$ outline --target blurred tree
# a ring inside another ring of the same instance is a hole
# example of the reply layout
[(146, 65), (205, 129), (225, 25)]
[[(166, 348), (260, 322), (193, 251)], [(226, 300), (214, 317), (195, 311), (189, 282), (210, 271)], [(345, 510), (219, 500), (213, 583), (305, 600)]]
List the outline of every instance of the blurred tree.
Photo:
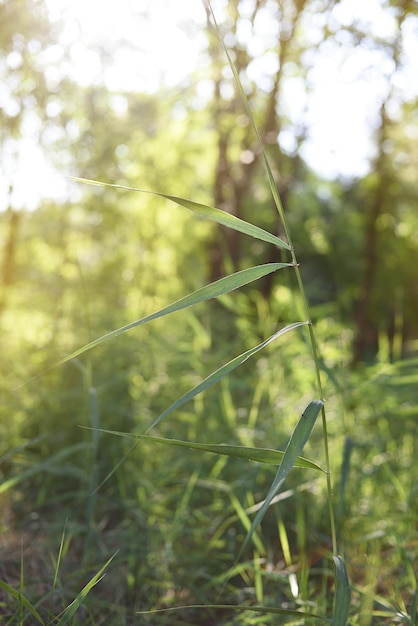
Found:
[[(29, 143), (37, 145), (36, 158), (51, 161), (60, 171), (89, 178), (192, 196), (208, 187), (211, 155), (209, 150), (202, 156), (202, 143), (207, 143), (204, 130), (208, 125), (207, 114), (201, 110), (179, 111), (172, 93), (144, 94), (110, 91), (105, 84), (105, 72), (99, 69), (93, 83), (86, 87), (71, 78), (71, 53), (73, 42), (67, 37), (63, 43), (58, 22), (50, 24), (45, 4), (40, 0), (21, 0), (0, 4), (0, 48), (3, 52), (0, 71), (4, 84), (1, 102), (1, 148), (5, 185), (10, 187), (6, 200), (10, 210), (2, 213), (2, 235), (5, 241), (0, 278), (3, 287), (0, 302), (0, 310), (5, 308), (7, 293), (11, 294), (13, 278), (25, 281), (29, 276), (38, 275), (17, 298), (24, 311), (23, 297), (45, 286), (46, 292), (38, 299), (33, 297), (41, 306), (45, 305), (49, 289), (55, 290), (60, 284), (60, 296), (55, 291), (53, 303), (71, 303), (64, 295), (67, 288), (73, 289), (74, 280), (85, 281), (91, 294), (90, 313), (94, 317), (95, 335), (127, 321), (132, 314), (139, 316), (183, 292), (183, 284), (189, 282), (193, 289), (198, 285), (197, 267), (204, 264), (203, 255), (199, 251), (201, 239), (207, 236), (208, 226), (191, 219), (188, 214), (161, 200), (157, 202), (154, 197), (106, 189), (71, 186), (63, 200), (52, 204), (42, 200), (38, 216), (31, 216), (20, 203), (22, 187), (26, 187), (25, 171), (20, 158)], [(39, 258), (33, 247), (49, 252), (54, 260), (50, 267), (57, 279), (55, 287), (51, 285), (42, 265), (35, 267), (30, 262)], [(62, 315), (75, 315), (74, 322), (84, 319), (77, 301), (73, 298), (72, 313), (68, 307)], [(28, 221), (21, 228), (27, 249), (18, 244), (18, 223)], [(104, 64), (112, 55), (100, 46)], [(186, 228), (189, 234), (187, 247), (182, 244)], [(131, 304), (135, 301), (142, 303), (133, 314)], [(114, 308), (106, 306), (109, 297), (113, 298)], [(37, 238), (32, 232), (35, 225), (39, 228)], [(188, 263), (193, 264), (193, 271), (185, 270)], [(38, 198), (29, 209), (35, 209)]]
[[(396, 23), (394, 35), (383, 42), (376, 39), (371, 41), (367, 36), (369, 45), (377, 47), (383, 52), (391, 69), (386, 74), (386, 92), (382, 98), (377, 118), (376, 139), (376, 155), (372, 163), (372, 172), (366, 181), (368, 196), (365, 202), (362, 227), (364, 234), (363, 264), (358, 295), (354, 310), (355, 335), (353, 345), (353, 363), (374, 358), (379, 348), (379, 334), (382, 330), (388, 337), (391, 345), (390, 352), (393, 358), (393, 342), (395, 333), (402, 331), (396, 321), (400, 312), (403, 318), (407, 292), (409, 301), (415, 290), (415, 299), (418, 295), (412, 284), (408, 285), (408, 273), (401, 260), (409, 246), (398, 237), (401, 216), (400, 207), (408, 205), (412, 215), (414, 210), (410, 204), (411, 184), (405, 185), (404, 178), (396, 165), (394, 136), (404, 133), (405, 128), (412, 123), (407, 107), (402, 105), (404, 95), (397, 85), (397, 79), (402, 70), (404, 45), (403, 36), (406, 22), (418, 13), (416, 2), (406, 1), (390, 3), (390, 8)], [(359, 32), (359, 37), (364, 41), (365, 35)], [(412, 156), (410, 144), (408, 159)]]
[[(124, 441), (112, 440), (99, 460), (94, 457), (90, 433), (79, 430), (79, 423), (127, 430), (144, 429), (167, 404), (165, 393), (170, 370), (185, 370), (174, 392), (190, 387), (190, 322), (187, 316), (172, 321), (159, 336), (157, 324), (122, 337), (26, 386), (23, 394), (10, 393), (10, 389), (53, 364), (58, 359), (100, 335), (150, 313), (201, 285), (201, 278), (206, 275), (205, 243), (210, 232), (210, 224), (195, 219), (190, 213), (152, 195), (69, 183), (64, 198), (48, 199), (48, 191), (28, 206), (20, 193), (37, 177), (22, 166), (21, 155), (30, 143), (36, 145), (37, 166), (45, 159), (62, 173), (197, 198), (200, 193), (207, 202), (213, 158), (209, 114), (200, 107), (179, 106), (177, 93), (167, 88), (151, 94), (111, 90), (106, 86), (104, 65), (86, 87), (71, 72), (71, 52), (74, 41), (60, 36), (59, 24), (50, 24), (44, 3), (38, 0), (16, 2), (0, 3), (0, 47), (3, 52), (0, 68), (5, 87), (0, 96), (2, 122), (0, 133), (4, 179), (11, 189), (6, 199), (11, 208), (0, 213), (0, 233), (5, 242), (0, 270), (3, 343), (3, 357), (0, 361), (2, 388), (8, 394), (0, 419), (0, 433), (7, 431), (7, 447), (35, 439), (41, 430), (46, 437), (31, 446), (32, 462), (53, 457), (57, 449), (68, 452), (71, 462), (56, 470), (81, 499), (91, 487), (86, 477), (94, 463), (100, 479), (121, 459)], [(39, 505), (46, 493), (60, 495), (62, 483), (51, 474), (51, 480), (34, 476), (33, 481), (44, 484), (37, 501)], [(183, 85), (182, 97), (192, 100), (195, 89)], [(11, 428), (9, 422), (11, 412), (16, 417)], [(89, 402), (94, 392), (97, 403)], [(104, 54), (103, 64), (112, 56)]]
[[(297, 148), (305, 138), (305, 127), (291, 126), (293, 149), (285, 150), (280, 135), (289, 131), (288, 112), (282, 102), (287, 76), (305, 78), (308, 71), (307, 64), (302, 62), (304, 45), (297, 35), (303, 15), (309, 3), (303, 0), (280, 2), (257, 2), (249, 3), (235, 0), (228, 3), (222, 26), (226, 34), (225, 40), (250, 102), (260, 132), (260, 136), (270, 155), (283, 205), (287, 207), (289, 193), (303, 177), (305, 170)], [(262, 167), (260, 148), (242, 104), (238, 88), (234, 83), (216, 32), (211, 24), (211, 18), (208, 10), (207, 15), (210, 57), (212, 61), (213, 97), (211, 107), (213, 122), (217, 138), (217, 161), (214, 172), (213, 193), (215, 205), (242, 219), (248, 219), (282, 236), (282, 229), (271, 198), (261, 190), (261, 180), (265, 180)], [(248, 253), (260, 257), (255, 244), (247, 250), (239, 233), (220, 228), (221, 238), (216, 234), (210, 246), (210, 275), (212, 280), (226, 273), (225, 262), (235, 270), (239, 269)], [(269, 296), (272, 278), (268, 277), (264, 282), (264, 293)], [(265, 261), (275, 261), (280, 252), (274, 251)]]
[(8, 291), (14, 281), (20, 216), (19, 207), (14, 205), (12, 201), (15, 191), (16, 182), (14, 174), (18, 169), (19, 154), (21, 150), (19, 140), (33, 121), (33, 117), (39, 115), (45, 120), (44, 112), (48, 98), (48, 89), (45, 75), (37, 63), (37, 53), (53, 38), (44, 3), (30, 0), (18, 0), (14, 2), (0, 2), (0, 79), (2, 86), (0, 101), (0, 126), (1, 196), (7, 210), (4, 216), (3, 236), (4, 242), (1, 264), (0, 305), (0, 317), (6, 307)]
[[(309, 293), (313, 303), (337, 300), (347, 322), (354, 327), (353, 361), (368, 359), (377, 353), (379, 336), (388, 335), (391, 343), (402, 311), (405, 315), (405, 327), (415, 325), (408, 318), (415, 306), (411, 302), (413, 287), (402, 288), (410, 304), (400, 298), (400, 284), (409, 274), (407, 267), (389, 261), (384, 250), (393, 249), (399, 259), (404, 256), (399, 247), (408, 243), (395, 233), (408, 230), (399, 226), (399, 207), (413, 219), (412, 184), (404, 185), (399, 166), (395, 166), (395, 145), (413, 124), (411, 109), (403, 104), (412, 98), (405, 86), (412, 56), (406, 54), (407, 37), (416, 27), (417, 8), (415, 2), (381, 2), (380, 24), (371, 26), (368, 20), (347, 11), (347, 3), (296, 1), (247, 2), (235, 0), (226, 6), (214, 6), (218, 21), (250, 102), (264, 144), (270, 156), (280, 194), (294, 233), (301, 262), (309, 261)], [(340, 187), (311, 174), (302, 156), (311, 134), (306, 113), (313, 84), (310, 72), (322, 55), (340, 55), (343, 64), (356, 51), (359, 66), (364, 65), (364, 81), (369, 76), (376, 83), (375, 110), (368, 113), (374, 127), (374, 156), (370, 164), (371, 173), (363, 180), (343, 180)], [(268, 192), (257, 143), (246, 115), (208, 12), (207, 17), (213, 96), (210, 104), (216, 137), (217, 153), (213, 184), (214, 204), (229, 212), (280, 234), (280, 224)], [(221, 237), (215, 236), (209, 250), (210, 274), (213, 279), (248, 262), (277, 260), (278, 251), (266, 258), (255, 242), (248, 242), (239, 234), (220, 228)], [(299, 84), (302, 103), (289, 107), (286, 96), (294, 81)], [(413, 142), (404, 137), (403, 159), (412, 159)], [(398, 295), (388, 303), (386, 288), (390, 283)], [(263, 293), (268, 297), (271, 286), (272, 275), (264, 283)], [(393, 243), (388, 240), (388, 225), (392, 224)], [(409, 254), (414, 241), (409, 240)]]
[[(175, 90), (162, 89), (157, 95), (108, 90), (103, 66), (87, 88), (70, 77), (68, 50), (74, 42), (61, 43), (58, 23), (50, 24), (44, 3), (39, 0), (0, 3), (0, 46), (3, 53), (0, 71), (5, 86), (2, 95), (1, 159), (7, 166), (9, 211), (2, 214), (4, 246), (1, 276), (3, 287), (0, 309), (4, 309), (12, 280), (21, 280), (25, 287), (13, 302), (24, 310), (24, 294), (54, 316), (55, 336), (64, 338), (62, 351), (153, 310), (198, 285), (208, 266), (211, 279), (250, 263), (272, 261), (281, 253), (231, 231), (214, 229), (165, 202), (151, 197), (108, 189), (72, 187), (72, 196), (61, 203), (47, 203), (35, 218), (20, 212), (15, 193), (18, 152), (28, 134), (62, 170), (89, 178), (175, 193), (207, 201), (212, 192), (214, 205), (281, 235), (281, 228), (266, 183), (259, 149), (217, 37), (207, 13), (209, 53), (206, 69), (201, 65), (197, 83), (182, 84), (182, 103)], [(301, 260), (309, 267), (309, 295), (314, 304), (337, 299), (347, 321), (352, 324), (355, 308), (355, 359), (362, 358), (376, 342), (383, 323), (382, 301), (389, 278), (396, 280), (380, 248), (389, 246), (382, 225), (396, 219), (394, 197), (404, 226), (394, 226), (397, 239), (411, 255), (414, 245), (409, 233), (413, 181), (403, 184), (407, 169), (398, 165), (414, 148), (403, 130), (413, 126), (411, 106), (395, 105), (401, 98), (394, 86), (403, 64), (403, 31), (416, 12), (412, 2), (382, 4), (398, 23), (394, 37), (377, 37), (356, 21), (342, 24), (335, 18), (335, 0), (232, 1), (215, 9), (271, 160), (282, 200), (289, 217)], [(312, 87), (311, 72), (319, 56), (344, 47), (346, 57), (363, 46), (365, 54), (379, 49), (391, 65), (381, 71), (387, 88), (376, 119), (376, 155), (373, 173), (363, 181), (345, 181), (343, 185), (324, 181), (310, 171), (302, 156), (310, 135), (305, 112)], [(411, 272), (395, 241), (390, 246), (403, 262), (395, 266), (406, 278)], [(97, 57), (104, 63), (110, 60), (115, 43), (107, 50), (103, 44)], [(405, 287), (405, 316), (413, 309), (412, 290)], [(264, 296), (272, 294), (271, 276), (263, 282)], [(289, 95), (296, 84), (301, 97), (297, 103)], [(19, 225), (26, 248), (18, 245), (19, 220), (30, 222)], [(60, 334), (61, 323), (67, 330), (70, 319), (75, 331)], [(208, 256), (203, 248), (211, 234)]]

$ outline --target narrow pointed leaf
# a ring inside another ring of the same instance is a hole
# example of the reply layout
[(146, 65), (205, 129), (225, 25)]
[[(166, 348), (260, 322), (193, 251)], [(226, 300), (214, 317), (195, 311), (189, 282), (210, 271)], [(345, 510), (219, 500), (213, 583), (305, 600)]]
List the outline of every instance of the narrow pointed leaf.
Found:
[(206, 378), (192, 389), (183, 395), (158, 416), (147, 430), (146, 434), (159, 423), (162, 419), (175, 410), (181, 407), (187, 402), (219, 381), (226, 376), (252, 356), (264, 348), (273, 341), (279, 337), (290, 331), (307, 324), (307, 322), (298, 322), (287, 326), (274, 334), (266, 340), (254, 347), (239, 355), (221, 367)]
[[(282, 335), (298, 327), (307, 325), (309, 322), (298, 322), (287, 326), (279, 331), (262, 343), (240, 355), (208, 376), (204, 381), (182, 396), (162, 413), (156, 419), (149, 427), (143, 435), (146, 435), (167, 415), (184, 404), (191, 399), (220, 380), (253, 355), (267, 345), (272, 341)], [(97, 490), (109, 479), (135, 448), (138, 443), (137, 440), (132, 447), (109, 473), (97, 488)]]
[(6, 593), (14, 598), (28, 610), (31, 614), (39, 623), (43, 625), (45, 624), (42, 618), (35, 608), (34, 608), (29, 600), (21, 593), (17, 591), (12, 587), (2, 580), (0, 580), (0, 586)]
[(309, 437), (318, 415), (323, 405), (323, 401), (311, 401), (300, 418), (292, 434), (287, 446), (282, 460), (267, 496), (257, 514), (245, 539), (240, 551), (238, 558), (239, 559), (255, 531), (261, 522), (274, 497), (279, 491), (293, 466), (302, 451), (305, 444)]
[(192, 306), (199, 303), (218, 297), (246, 285), (280, 269), (288, 267), (293, 267), (293, 265), (288, 263), (269, 263), (262, 265), (253, 267), (240, 271), (218, 280), (203, 287), (167, 306), (151, 314), (112, 331), (98, 338), (76, 350), (57, 362), (53, 367), (57, 367), (75, 358), (105, 342), (118, 336), (134, 328), (159, 318)]
[[(43, 472), (47, 473), (56, 471), (58, 467), (63, 473), (68, 471), (68, 467), (64, 470), (63, 460), (75, 452), (86, 448), (86, 443), (81, 443), (79, 444), (75, 444), (61, 450), (46, 461), (35, 464), (31, 466), (26, 470), (17, 475), (5, 481), (0, 484), (0, 495), (4, 492), (14, 487), (19, 483), (34, 475)], [(75, 468), (75, 465), (73, 468), (73, 473), (83, 480), (84, 475), (82, 471)]]
[(74, 600), (63, 612), (61, 617), (58, 622), (57, 621), (58, 626), (65, 626), (71, 619), (77, 611), (90, 591), (103, 577), (105, 571), (118, 552), (116, 552), (95, 575), (91, 579), (83, 588)]
[[(98, 428), (98, 432), (134, 439), (146, 439), (154, 442), (172, 446), (182, 447), (194, 450), (200, 450), (205, 452), (229, 456), (270, 465), (280, 465), (285, 452), (273, 449), (250, 447), (236, 445), (214, 444), (208, 444), (196, 442), (191, 442), (168, 438), (163, 438), (146, 435), (135, 435), (131, 433)], [(324, 471), (319, 465), (303, 457), (298, 457), (295, 462), (296, 467)]]
[(266, 242), (288, 250), (292, 249), (289, 244), (272, 234), (256, 226), (238, 218), (222, 210), (187, 199), (163, 193), (116, 184), (109, 183), (76, 177), (67, 177), (71, 180), (96, 186), (110, 187), (150, 194), (151, 195), (161, 197), (192, 211), (200, 217), (220, 224)]
[(415, 592), (411, 609), (411, 617), (412, 623), (414, 626), (418, 626), (418, 589), (416, 589)]
[(224, 211), (185, 199), (165, 194), (158, 194), (163, 197), (184, 207), (194, 212), (202, 218), (215, 222), (258, 239), (285, 249), (290, 250), (289, 244), (276, 236), (260, 228)]
[(346, 569), (345, 563), (342, 557), (337, 555), (333, 557), (336, 570), (336, 586), (334, 607), (333, 626), (346, 626), (348, 620), (351, 598), (351, 592), (350, 585)]
[(136, 614), (141, 615), (147, 615), (170, 612), (173, 612), (186, 609), (199, 609), (206, 610), (211, 609), (224, 610), (241, 611), (239, 612), (247, 611), (257, 613), (279, 614), (301, 618), (312, 618), (324, 620), (319, 615), (301, 611), (289, 609), (283, 609), (275, 607), (240, 605), (206, 604), (208, 605), (189, 605), (142, 611), (137, 611)]
[[(201, 450), (207, 452), (240, 458), (270, 465), (280, 465), (285, 452), (267, 448), (259, 448), (235, 445), (215, 444), (208, 444), (171, 439), (146, 436), (146, 438), (159, 443), (184, 447), (191, 449)], [(319, 465), (303, 457), (298, 457), (295, 462), (295, 466), (302, 468), (324, 471)]]
[[(237, 70), (226, 45), (221, 35), (216, 19), (215, 15), (210, 2), (208, 2), (209, 9), (217, 32), (221, 43), (224, 50), (236, 84), (243, 104), (260, 146), (266, 170), (270, 188), (276, 207), (281, 219), (286, 235), (290, 240), (285, 217), (283, 207), (274, 178), (268, 157), (261, 139), (259, 131), (254, 119), (249, 102), (249, 101), (244, 89)], [(289, 249), (291, 249), (291, 245), (289, 245)]]

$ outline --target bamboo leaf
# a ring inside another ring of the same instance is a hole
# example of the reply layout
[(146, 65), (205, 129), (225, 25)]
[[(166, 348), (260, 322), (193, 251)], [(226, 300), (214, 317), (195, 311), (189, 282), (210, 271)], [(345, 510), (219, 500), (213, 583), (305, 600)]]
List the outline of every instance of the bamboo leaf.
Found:
[(336, 570), (336, 588), (334, 606), (333, 626), (346, 626), (347, 623), (351, 599), (351, 590), (344, 560), (342, 557), (337, 555), (333, 557)]
[[(196, 442), (191, 442), (168, 438), (164, 438), (146, 435), (136, 435), (131, 433), (98, 428), (98, 432), (134, 439), (146, 439), (154, 442), (172, 446), (182, 447), (194, 450), (200, 450), (205, 452), (229, 456), (270, 465), (280, 465), (283, 458), (284, 452), (274, 449), (250, 447), (236, 445), (214, 444), (208, 444)], [(319, 465), (303, 457), (298, 457), (295, 462), (296, 467), (324, 471)]]
[(238, 556), (237, 560), (240, 558), (244, 550), (264, 516), (274, 497), (277, 494), (295, 463), (309, 437), (318, 415), (323, 405), (323, 401), (311, 401), (300, 418), (292, 434), (287, 446), (282, 460), (267, 496), (257, 514), (245, 539)]
[[(235, 445), (215, 444), (207, 444), (195, 442), (190, 442), (171, 439), (148, 436), (145, 437), (158, 443), (183, 447), (234, 457), (270, 465), (280, 465), (285, 452), (267, 448), (260, 448)], [(295, 462), (295, 466), (302, 468), (324, 471), (319, 465), (303, 457), (298, 457)]]
[[(51, 367), (58, 367), (96, 347), (104, 342), (114, 338), (134, 328), (169, 314), (176, 312), (194, 305), (223, 295), (246, 285), (280, 269), (288, 267), (293, 267), (293, 264), (285, 263), (270, 263), (253, 267), (240, 271), (218, 280), (203, 287), (167, 306), (149, 315), (103, 335), (66, 356), (57, 362)], [(33, 380), (50, 369), (50, 367), (30, 380)]]
[(220, 368), (208, 376), (204, 381), (182, 396), (162, 413), (156, 419), (148, 428), (144, 434), (138, 437), (131, 448), (113, 469), (108, 474), (97, 488), (97, 490), (108, 480), (126, 459), (138, 444), (141, 437), (148, 434), (162, 419), (170, 413), (184, 404), (188, 401), (220, 380), (257, 352), (266, 346), (275, 339), (284, 334), (298, 327), (307, 325), (307, 322), (298, 322), (287, 326), (279, 331), (263, 342), (255, 347), (243, 353)]
[(220, 224), (266, 242), (291, 251), (289, 244), (272, 234), (262, 229), (222, 210), (187, 199), (168, 194), (121, 185), (92, 180), (78, 177), (68, 177), (70, 180), (96, 186), (116, 188), (148, 194), (164, 198), (178, 205), (190, 210), (200, 217)]
[(211, 374), (200, 383), (183, 395), (158, 416), (147, 430), (146, 434), (159, 423), (162, 419), (175, 410), (181, 407), (187, 402), (219, 381), (226, 376), (252, 356), (264, 348), (274, 340), (288, 332), (302, 326), (307, 325), (307, 322), (296, 322), (280, 330), (261, 343), (254, 347), (239, 355), (221, 367)]

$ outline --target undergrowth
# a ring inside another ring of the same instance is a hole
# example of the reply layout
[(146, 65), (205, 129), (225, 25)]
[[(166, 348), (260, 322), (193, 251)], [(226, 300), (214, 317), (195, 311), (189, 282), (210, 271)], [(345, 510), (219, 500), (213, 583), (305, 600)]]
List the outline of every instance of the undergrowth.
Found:
[[(267, 156), (260, 142), (268, 184), (285, 233), (283, 239), (210, 206), (161, 192), (145, 192), (278, 248), (286, 261), (246, 269), (205, 286), (158, 311), (108, 333), (76, 350), (10, 396), (10, 409), (20, 415), (10, 450), (3, 451), (4, 480), (0, 488), (5, 512), (3, 553), (14, 554), (13, 562), (2, 561), (0, 614), (5, 624), (225, 624), (334, 624), (417, 624), (416, 541), (416, 486), (412, 478), (416, 448), (416, 362), (382, 363), (363, 372), (350, 372), (348, 332), (308, 305), (300, 269)], [(284, 320), (280, 301), (266, 303), (257, 292), (257, 280), (272, 273), (293, 273), (297, 287)], [(241, 82), (225, 48), (247, 114), (258, 134)], [(119, 189), (120, 193), (144, 192), (107, 183), (76, 179), (80, 182)], [(10, 529), (24, 528), (22, 545)]]

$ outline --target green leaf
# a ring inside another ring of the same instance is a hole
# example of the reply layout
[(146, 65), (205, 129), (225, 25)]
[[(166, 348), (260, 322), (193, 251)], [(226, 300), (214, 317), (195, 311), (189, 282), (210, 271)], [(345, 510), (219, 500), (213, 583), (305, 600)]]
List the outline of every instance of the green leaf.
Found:
[(411, 609), (411, 617), (412, 623), (414, 626), (418, 626), (418, 589), (416, 589), (415, 592)]
[(58, 626), (65, 626), (70, 620), (74, 615), (79, 608), (90, 591), (102, 578), (105, 570), (118, 552), (116, 552), (95, 575), (91, 579), (83, 588), (71, 604), (67, 606), (58, 622), (57, 621)]
[(287, 243), (274, 235), (256, 226), (238, 218), (222, 210), (187, 199), (163, 193), (126, 186), (76, 177), (67, 177), (71, 180), (96, 186), (109, 187), (150, 194), (156, 196), (164, 198), (174, 203), (192, 211), (200, 217), (220, 224), (266, 242), (291, 251), (291, 246)]
[(296, 610), (276, 608), (276, 607), (253, 606), (243, 605), (231, 605), (209, 604), (207, 605), (190, 605), (182, 606), (136, 612), (136, 614), (143, 615), (148, 615), (166, 612), (170, 612), (187, 609), (200, 609), (205, 610), (209, 609), (224, 610), (241, 611), (239, 612), (248, 611), (258, 613), (276, 614), (285, 615), (301, 618), (312, 618), (324, 620), (319, 616), (314, 614)]
[(307, 322), (297, 322), (287, 326), (274, 334), (266, 340), (254, 347), (239, 355), (221, 367), (206, 378), (199, 384), (183, 395), (158, 416), (147, 430), (146, 434), (159, 423), (162, 419), (175, 410), (182, 406), (187, 402), (219, 381), (226, 376), (252, 356), (264, 348), (273, 341), (284, 334), (301, 326), (307, 325)]
[[(272, 449), (220, 444), (208, 444), (196, 442), (190, 442), (176, 439), (156, 437), (147, 435), (136, 435), (126, 432), (103, 429), (98, 429), (99, 432), (120, 436), (133, 439), (140, 439), (144, 438), (153, 442), (168, 445), (203, 451), (211, 453), (235, 457), (247, 460), (270, 465), (279, 465), (283, 459), (284, 452)], [(295, 462), (296, 467), (324, 471), (319, 465), (303, 457), (298, 457)]]
[[(283, 206), (277, 188), (268, 157), (261, 139), (260, 134), (252, 113), (248, 98), (244, 89), (237, 70), (229, 52), (222, 37), (210, 2), (207, 3), (220, 41), (224, 50), (242, 101), (260, 146), (267, 174), (269, 185), (276, 207), (281, 219), (286, 234), (290, 243), (290, 238), (284, 213)], [(291, 244), (288, 248), (291, 249)]]
[[(68, 446), (45, 461), (29, 466), (29, 468), (16, 476), (10, 478), (0, 484), (0, 495), (4, 492), (14, 487), (19, 483), (34, 475), (35, 475), (41, 472), (50, 473), (57, 473), (68, 474), (70, 470), (68, 466), (64, 465), (63, 460), (70, 456), (72, 454), (81, 450), (88, 448), (88, 444), (84, 443), (80, 443)], [(87, 475), (81, 470), (75, 467), (70, 471), (81, 480), (85, 479)]]
[[(183, 447), (224, 455), (231, 456), (270, 465), (279, 465), (283, 459), (284, 452), (275, 449), (250, 447), (236, 445), (214, 444), (209, 444), (194, 442), (190, 442), (172, 439), (147, 436), (145, 437), (158, 443)], [(303, 457), (298, 457), (295, 463), (295, 466), (302, 468), (324, 471), (319, 465)]]
[(298, 322), (287, 326), (253, 348), (239, 355), (211, 374), (199, 384), (188, 392), (184, 394), (157, 417), (143, 435), (139, 436), (131, 448), (105, 478), (97, 488), (98, 489), (107, 481), (135, 448), (142, 436), (146, 435), (166, 416), (220, 380), (256, 353), (265, 347), (274, 340), (286, 333), (299, 327), (307, 325), (307, 322)]
[(4, 589), (4, 591), (14, 598), (28, 610), (31, 614), (40, 624), (44, 625), (44, 621), (37, 611), (32, 605), (30, 601), (20, 592), (18, 592), (5, 582), (2, 580), (0, 580), (0, 588)]
[(110, 332), (98, 338), (76, 350), (55, 363), (52, 367), (45, 370), (30, 380), (33, 380), (53, 367), (60, 366), (105, 342), (118, 336), (134, 328), (169, 314), (176, 312), (207, 300), (215, 298), (230, 292), (280, 269), (288, 267), (293, 267), (293, 264), (285, 263), (270, 263), (253, 267), (235, 273), (207, 285), (163, 308), (149, 315)]
[(333, 557), (336, 570), (336, 587), (334, 607), (333, 626), (346, 626), (347, 623), (351, 599), (351, 592), (350, 585), (346, 569), (345, 563), (342, 557), (337, 555)]
[(237, 560), (239, 559), (255, 531), (258, 527), (273, 499), (282, 486), (290, 471), (295, 464), (296, 460), (302, 451), (305, 444), (309, 437), (318, 415), (323, 405), (323, 401), (311, 401), (300, 418), (292, 434), (287, 446), (282, 460), (267, 496), (257, 514), (245, 539), (238, 556)]

